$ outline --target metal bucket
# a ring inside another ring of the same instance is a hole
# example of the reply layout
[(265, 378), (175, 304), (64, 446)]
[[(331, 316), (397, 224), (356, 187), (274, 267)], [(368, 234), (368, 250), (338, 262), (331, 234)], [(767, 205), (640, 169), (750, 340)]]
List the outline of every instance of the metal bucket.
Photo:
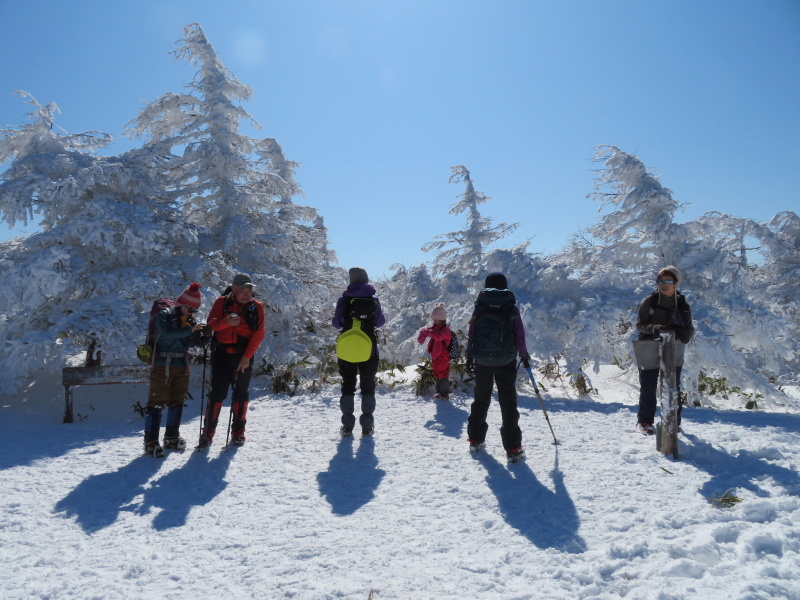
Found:
[[(659, 347), (661, 342), (657, 340), (634, 340), (633, 343), (635, 362), (640, 370), (655, 369), (659, 369), (661, 365), (659, 353)], [(674, 345), (675, 349), (675, 367), (683, 366), (685, 348), (685, 344), (676, 341)]]

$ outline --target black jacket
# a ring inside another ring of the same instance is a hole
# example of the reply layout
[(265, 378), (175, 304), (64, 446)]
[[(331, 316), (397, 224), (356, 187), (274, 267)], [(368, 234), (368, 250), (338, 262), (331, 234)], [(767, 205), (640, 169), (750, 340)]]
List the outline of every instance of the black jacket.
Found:
[(636, 326), (639, 333), (639, 339), (653, 339), (653, 325), (661, 325), (665, 329), (675, 331), (677, 340), (685, 344), (689, 342), (694, 334), (694, 330), (690, 308), (683, 294), (676, 290), (675, 294), (670, 299), (656, 291), (647, 296), (640, 306)]

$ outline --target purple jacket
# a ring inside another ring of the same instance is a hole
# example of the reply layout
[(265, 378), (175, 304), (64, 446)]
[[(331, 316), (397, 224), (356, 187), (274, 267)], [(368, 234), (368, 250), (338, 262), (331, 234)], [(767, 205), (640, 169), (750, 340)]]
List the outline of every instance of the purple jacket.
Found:
[(344, 312), (346, 304), (348, 298), (359, 297), (373, 297), (377, 302), (375, 328), (380, 327), (385, 324), (385, 318), (382, 311), (380, 303), (377, 297), (375, 288), (371, 284), (360, 282), (356, 282), (348, 286), (346, 290), (338, 300), (332, 322), (332, 326), (340, 331), (344, 326)]

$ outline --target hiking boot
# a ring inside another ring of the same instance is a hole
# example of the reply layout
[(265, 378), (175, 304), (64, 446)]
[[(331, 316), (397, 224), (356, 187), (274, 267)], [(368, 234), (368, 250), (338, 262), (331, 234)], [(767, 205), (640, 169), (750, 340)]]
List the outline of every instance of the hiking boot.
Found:
[(341, 427), (340, 428), (340, 433), (342, 437), (351, 437), (353, 432), (352, 428), (347, 428), (343, 426)]
[(479, 442), (471, 440), (467, 440), (469, 441), (469, 451), (474, 454), (485, 448), (485, 442)]
[(206, 448), (210, 446), (212, 442), (213, 438), (206, 435), (201, 435), (197, 446), (198, 449)]
[(373, 434), (374, 430), (374, 426), (371, 426), (367, 427), (363, 427), (362, 430), (362, 436), (370, 436)]
[(638, 423), (638, 427), (644, 435), (655, 435), (655, 428), (653, 424), (649, 423)]
[(162, 447), (156, 442), (147, 442), (144, 446), (144, 453), (148, 455), (152, 456), (156, 458), (164, 458), (164, 451)]
[(509, 463), (515, 463), (521, 460), (525, 460), (525, 451), (523, 447), (518, 448), (513, 450), (507, 450), (507, 459)]
[(232, 443), (236, 446), (243, 446), (246, 440), (244, 433), (240, 433), (238, 434), (234, 434), (232, 437)]
[(163, 442), (163, 446), (164, 450), (185, 451), (187, 444), (185, 439), (179, 436), (164, 438)]

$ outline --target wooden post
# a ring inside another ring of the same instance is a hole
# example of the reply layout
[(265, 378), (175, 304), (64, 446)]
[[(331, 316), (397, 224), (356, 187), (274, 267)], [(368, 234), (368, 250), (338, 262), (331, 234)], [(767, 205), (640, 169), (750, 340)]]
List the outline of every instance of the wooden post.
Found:
[[(660, 373), (661, 385), (661, 415), (660, 434), (658, 438), (660, 452), (664, 454), (672, 454), (673, 458), (678, 459), (678, 426), (677, 419), (678, 395), (676, 373), (675, 346), (675, 337), (673, 332), (661, 332), (661, 369)], [(666, 395), (663, 390), (665, 383), (667, 387)]]
[(64, 385), (65, 401), (65, 411), (64, 416), (63, 423), (73, 423), (73, 405), (72, 386), (68, 385)]

